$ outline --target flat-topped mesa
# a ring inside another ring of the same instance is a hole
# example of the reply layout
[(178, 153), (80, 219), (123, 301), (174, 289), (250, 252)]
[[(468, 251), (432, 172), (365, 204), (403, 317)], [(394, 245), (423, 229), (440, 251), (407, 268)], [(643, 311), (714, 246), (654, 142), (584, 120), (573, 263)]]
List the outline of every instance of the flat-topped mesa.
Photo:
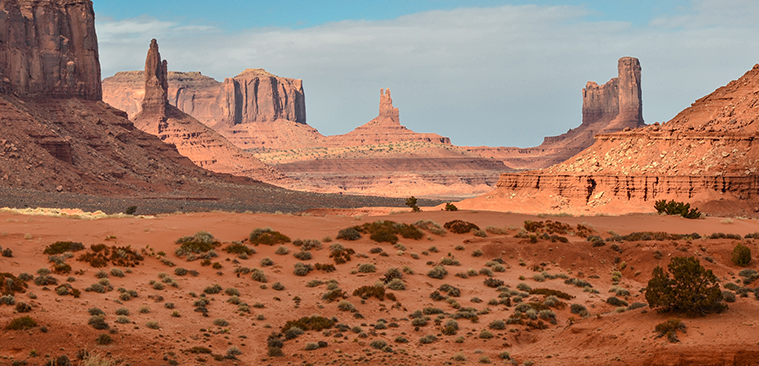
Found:
[(265, 122), (270, 122), (282, 119), (299, 123), (306, 124), (305, 95), (301, 80), (297, 79), (282, 78), (267, 72), (263, 69), (247, 69), (233, 78), (226, 78), (221, 89), (221, 123), (230, 126), (250, 123)]
[(2, 15), (0, 22), (0, 93), (14, 93), (19, 96), (69, 98), (73, 97), (91, 100), (102, 100), (101, 74), (92, 0), (0, 0), (0, 11)]
[(142, 104), (142, 112), (148, 114), (152, 114), (165, 115), (168, 102), (168, 78), (167, 61), (161, 59), (161, 57), (156, 39), (152, 39), (146, 60), (144, 77), (145, 81), (145, 93)]

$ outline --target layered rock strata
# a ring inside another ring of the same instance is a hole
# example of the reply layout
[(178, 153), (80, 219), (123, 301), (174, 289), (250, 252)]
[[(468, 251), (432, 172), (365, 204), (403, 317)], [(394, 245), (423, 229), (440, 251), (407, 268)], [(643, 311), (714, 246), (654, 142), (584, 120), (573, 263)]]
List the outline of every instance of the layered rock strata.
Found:
[(134, 119), (134, 125), (141, 130), (159, 137), (162, 141), (174, 145), (181, 154), (187, 157), (200, 167), (216, 172), (244, 176), (269, 182), (274, 182), (284, 179), (282, 175), (256, 158), (231, 143), (218, 133), (170, 104), (168, 100), (168, 81), (167, 62), (161, 58), (155, 38), (151, 43), (146, 60), (145, 71), (145, 91), (142, 106), (142, 110)]
[(589, 147), (594, 143), (594, 135), (619, 131), (628, 128), (635, 128), (645, 126), (642, 115), (641, 68), (638, 58), (624, 57), (618, 60), (618, 76), (601, 85), (589, 80), (583, 90), (582, 124), (578, 127), (558, 136), (545, 137), (542, 144), (533, 148), (491, 147), (472, 147), (467, 149), (482, 156), (495, 158), (516, 169), (539, 169), (560, 163)]
[(89, 100), (100, 100), (102, 95), (97, 37), (95, 31), (93, 6), (91, 0), (48, 0), (26, 1), (2, 0), (0, 4), (2, 11), (0, 18), (0, 93), (12, 93), (24, 97), (54, 97), (61, 98), (76, 97)]
[[(260, 69), (248, 69), (233, 78), (226, 78), (223, 82), (219, 82), (198, 72), (167, 72), (167, 96), (169, 104), (190, 115), (216, 131), (240, 148), (289, 148), (295, 146), (312, 146), (323, 137), (317, 130), (306, 124), (305, 95), (301, 80), (279, 77)], [(110, 104), (127, 112), (132, 119), (142, 110), (141, 101), (144, 96), (144, 71), (128, 71), (119, 73), (103, 80), (104, 100)]]
[(707, 207), (716, 201), (725, 201), (742, 210), (758, 202), (757, 164), (759, 160), (759, 149), (755, 149), (755, 139), (759, 130), (759, 64), (738, 79), (698, 100), (667, 123), (596, 136), (596, 144), (566, 162), (538, 171), (519, 174), (504, 174), (500, 177), (497, 190), (477, 199), (482, 204), (506, 205), (511, 200), (523, 200), (528, 196), (537, 202), (542, 201), (535, 209), (544, 211), (587, 212), (609, 211), (617, 213), (630, 212), (652, 212), (654, 200), (671, 199), (701, 204)]

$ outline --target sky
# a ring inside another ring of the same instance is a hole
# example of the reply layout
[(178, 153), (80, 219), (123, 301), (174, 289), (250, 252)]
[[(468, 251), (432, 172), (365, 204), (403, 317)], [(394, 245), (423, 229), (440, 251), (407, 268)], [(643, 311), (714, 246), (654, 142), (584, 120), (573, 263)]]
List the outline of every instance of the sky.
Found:
[(759, 60), (759, 2), (754, 0), (630, 1), (602, 0), (552, 0), (538, 1), (496, 0), (324, 0), (320, 1), (196, 0), (94, 0), (103, 78), (121, 71), (142, 69), (151, 38), (156, 38), (171, 71), (198, 71), (217, 80), (235, 76), (247, 68), (262, 68), (279, 76), (302, 79), (306, 96), (307, 123), (326, 135), (343, 134), (377, 116), (380, 88), (391, 88), (395, 107), (400, 109), (401, 124), (417, 132), (431, 132), (450, 137), (454, 145), (537, 147), (545, 136), (558, 135), (581, 124), (582, 90), (588, 80), (602, 84), (617, 75), (617, 59), (627, 56), (639, 57), (642, 68), (643, 113), (646, 123), (665, 122), (699, 98), (750, 70)]

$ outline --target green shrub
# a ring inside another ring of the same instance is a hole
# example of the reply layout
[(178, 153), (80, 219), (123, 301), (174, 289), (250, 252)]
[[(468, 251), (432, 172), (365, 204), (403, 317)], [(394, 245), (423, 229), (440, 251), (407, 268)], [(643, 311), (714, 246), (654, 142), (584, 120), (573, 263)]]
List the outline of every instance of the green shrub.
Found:
[(732, 258), (733, 263), (739, 266), (744, 267), (748, 265), (751, 260), (751, 251), (748, 247), (743, 245), (742, 243), (738, 243), (734, 248), (732, 252)]
[(433, 278), (439, 279), (443, 279), (448, 273), (448, 271), (442, 266), (436, 266), (431, 270), (427, 273), (428, 277)]
[(261, 259), (260, 262), (261, 267), (264, 267), (271, 266), (274, 264), (273, 260), (268, 257)]
[(419, 342), (422, 344), (429, 344), (435, 342), (437, 339), (437, 337), (433, 335), (427, 335), (423, 337), (421, 337)]
[(385, 289), (380, 286), (362, 286), (353, 291), (353, 296), (358, 296), (365, 300), (373, 296), (380, 300), (380, 301), (384, 300), (385, 294)]
[(458, 211), (458, 209), (454, 204), (450, 203), (446, 203), (445, 210), (446, 211)]
[(352, 227), (350, 228), (343, 229), (338, 232), (337, 239), (347, 240), (349, 241), (353, 241), (357, 240), (361, 238), (361, 235), (359, 231)]
[(285, 255), (289, 253), (289, 249), (285, 246), (284, 245), (280, 245), (275, 252), (275, 254), (281, 255)]
[(387, 285), (388, 288), (394, 290), (398, 291), (405, 290), (405, 286), (404, 281), (398, 278), (393, 278)]
[(217, 326), (222, 327), (229, 325), (228, 321), (222, 318), (218, 318), (213, 321), (213, 324)]
[(363, 263), (365, 264), (360, 264), (358, 267), (358, 272), (363, 273), (372, 273), (376, 272), (376, 267), (374, 264), (368, 263)]
[(256, 246), (261, 244), (266, 245), (272, 245), (288, 243), (290, 242), (290, 238), (283, 234), (270, 228), (258, 228), (253, 230), (249, 237), (249, 242)]
[(666, 336), (671, 343), (675, 343), (679, 342), (679, 340), (676, 333), (678, 330), (684, 332), (686, 331), (686, 325), (679, 319), (673, 318), (659, 324), (655, 327), (655, 331), (660, 334), (656, 337), (659, 338)]
[(28, 316), (18, 318), (14, 319), (4, 328), (7, 330), (27, 330), (38, 326), (37, 322), (32, 318)]
[(258, 282), (265, 283), (267, 282), (267, 278), (263, 270), (259, 269), (253, 269), (252, 272), (251, 278), (256, 281)]
[(676, 202), (673, 200), (668, 201), (664, 200), (660, 200), (655, 202), (654, 208), (656, 209), (659, 214), (663, 213), (669, 215), (678, 215), (688, 219), (698, 219), (701, 215), (696, 208), (691, 209), (689, 204), (681, 202)]
[(216, 284), (214, 284), (214, 285), (206, 287), (203, 292), (207, 294), (217, 294), (221, 292), (222, 291), (222, 287), (220, 285)]
[(668, 266), (668, 272), (673, 275), (672, 279), (662, 268), (657, 266), (653, 271), (653, 275), (646, 288), (646, 300), (651, 308), (657, 309), (661, 312), (678, 311), (702, 315), (707, 313), (724, 311), (728, 307), (722, 303), (723, 295), (719, 287), (719, 280), (711, 270), (706, 270), (694, 257), (673, 257)]
[(296, 259), (303, 260), (308, 260), (312, 259), (312, 255), (311, 252), (307, 251), (299, 251), (301, 252), (296, 252), (293, 254)]
[(352, 312), (356, 311), (356, 309), (354, 305), (348, 301), (346, 300), (341, 300), (338, 304), (337, 306), (338, 310), (344, 311), (348, 311)]
[(32, 306), (24, 302), (17, 302), (15, 306), (15, 311), (18, 313), (26, 313), (32, 311)]
[(72, 252), (79, 251), (85, 249), (84, 245), (80, 242), (62, 241), (58, 241), (48, 246), (44, 249), (43, 253), (49, 255), (62, 254), (66, 252)]
[(313, 266), (309, 264), (306, 264), (299, 262), (294, 265), (294, 271), (293, 273), (298, 276), (306, 276), (312, 269), (313, 271)]
[(109, 326), (105, 321), (104, 317), (101, 315), (92, 315), (88, 321), (88, 324), (94, 328), (100, 330), (104, 330), (109, 328)]
[(444, 224), (445, 229), (447, 229), (453, 233), (462, 234), (468, 233), (473, 230), (481, 230), (478, 226), (472, 223), (460, 220), (454, 220)]
[(417, 204), (417, 200), (418, 201), (414, 196), (410, 196), (412, 197), (407, 198), (405, 202), (406, 206), (411, 207), (413, 212), (419, 212), (421, 211)]
[(156, 321), (150, 321), (146, 322), (146, 327), (150, 329), (159, 329), (160, 327), (158, 322)]
[(175, 244), (181, 244), (175, 253), (180, 257), (192, 253), (196, 254), (209, 252), (215, 247), (219, 245), (219, 242), (209, 233), (204, 231), (200, 231), (191, 236), (185, 236), (176, 240)]
[(272, 289), (279, 291), (281, 291), (285, 289), (285, 286), (283, 285), (279, 282), (274, 282), (276, 283), (272, 284)]
[(256, 252), (252, 249), (243, 244), (239, 243), (232, 243), (234, 244), (230, 244), (223, 249), (226, 252), (230, 254), (245, 255), (251, 255), (255, 253)]
[(489, 328), (495, 330), (503, 330), (506, 328), (506, 324), (503, 320), (499, 319), (496, 319), (489, 324)]
[(107, 334), (100, 334), (96, 339), (96, 343), (99, 345), (107, 345), (112, 343), (113, 341), (113, 339)]

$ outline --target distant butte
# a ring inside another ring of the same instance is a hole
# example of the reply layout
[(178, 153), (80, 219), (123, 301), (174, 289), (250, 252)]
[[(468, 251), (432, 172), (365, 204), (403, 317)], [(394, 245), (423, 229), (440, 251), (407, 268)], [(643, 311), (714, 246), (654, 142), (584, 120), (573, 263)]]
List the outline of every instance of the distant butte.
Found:
[(134, 125), (141, 130), (157, 136), (163, 141), (174, 145), (181, 154), (187, 157), (200, 167), (216, 172), (248, 177), (267, 182), (285, 184), (285, 177), (250, 154), (231, 143), (214, 130), (168, 103), (168, 79), (167, 62), (161, 59), (157, 42), (154, 38), (148, 51), (144, 73), (145, 83), (142, 110), (134, 119)]
[[(516, 174), (501, 174), (496, 191), (462, 203), (463, 207), (496, 209), (504, 207), (523, 212), (567, 212), (576, 214), (646, 212), (652, 212), (655, 200), (670, 199), (692, 203), (703, 211), (721, 215), (745, 215), (759, 212), (759, 177), (756, 164), (759, 160), (759, 151), (754, 142), (759, 129), (757, 110), (759, 103), (759, 64), (736, 80), (700, 99), (665, 123), (597, 135), (595, 144), (567, 161), (545, 169)], [(638, 111), (632, 108), (627, 110), (625, 119), (634, 121)]]

